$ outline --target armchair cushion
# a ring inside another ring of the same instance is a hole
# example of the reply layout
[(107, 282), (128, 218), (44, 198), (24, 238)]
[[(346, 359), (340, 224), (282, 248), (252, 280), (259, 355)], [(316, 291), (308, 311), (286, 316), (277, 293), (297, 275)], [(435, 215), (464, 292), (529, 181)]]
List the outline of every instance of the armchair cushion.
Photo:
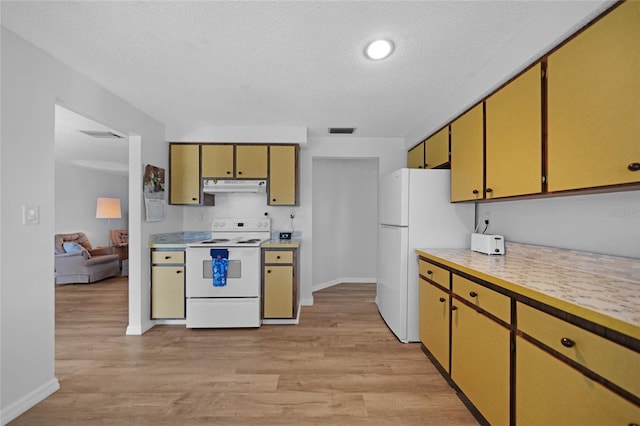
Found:
[(88, 258), (92, 257), (89, 251), (79, 244), (75, 242), (63, 242), (63, 247), (66, 253), (80, 252), (86, 255), (84, 256)]

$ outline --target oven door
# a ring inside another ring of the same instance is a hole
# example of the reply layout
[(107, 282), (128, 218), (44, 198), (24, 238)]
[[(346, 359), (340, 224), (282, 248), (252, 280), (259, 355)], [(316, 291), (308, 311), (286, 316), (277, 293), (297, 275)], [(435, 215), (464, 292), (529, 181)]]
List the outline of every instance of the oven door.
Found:
[(227, 274), (227, 282), (225, 286), (215, 287), (213, 281), (210, 251), (211, 247), (188, 247), (186, 262), (186, 298), (222, 298), (245, 297), (260, 297), (260, 247), (225, 248), (229, 251), (229, 262)]

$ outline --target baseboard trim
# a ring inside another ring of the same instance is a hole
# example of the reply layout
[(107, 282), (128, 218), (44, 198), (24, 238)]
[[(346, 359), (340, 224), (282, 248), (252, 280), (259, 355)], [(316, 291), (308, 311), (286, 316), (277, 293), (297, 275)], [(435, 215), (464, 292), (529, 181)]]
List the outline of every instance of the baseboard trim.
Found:
[(374, 278), (339, 278), (337, 279), (318, 284), (312, 286), (312, 293), (318, 291), (340, 284), (345, 283), (376, 283), (378, 279)]
[(0, 419), (2, 419), (2, 425), (5, 425), (48, 397), (61, 388), (59, 382), (55, 376), (53, 379), (8, 406), (0, 411)]
[(297, 316), (296, 318), (288, 319), (263, 319), (262, 322), (263, 325), (295, 325), (299, 323), (301, 309), (301, 305), (299, 304), (297, 311)]

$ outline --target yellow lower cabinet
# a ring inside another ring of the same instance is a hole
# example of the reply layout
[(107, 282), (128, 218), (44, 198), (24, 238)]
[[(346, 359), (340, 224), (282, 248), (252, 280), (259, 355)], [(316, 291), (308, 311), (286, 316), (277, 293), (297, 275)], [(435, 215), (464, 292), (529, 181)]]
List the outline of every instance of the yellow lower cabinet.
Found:
[(508, 425), (510, 417), (509, 407), (510, 395), (510, 331), (506, 328), (473, 309), (454, 299), (452, 303), (451, 322), (451, 378), (491, 425)]
[(449, 371), (449, 294), (421, 278), (419, 284), (419, 336), (421, 341), (424, 345), (446, 371)]
[(578, 371), (520, 337), (516, 337), (516, 424), (520, 426), (539, 425), (551, 426), (582, 425), (623, 425), (640, 424), (640, 408), (610, 391), (600, 384), (591, 380)]
[(263, 318), (293, 318), (293, 266), (265, 266), (264, 275), (264, 307)]
[(151, 269), (151, 319), (165, 318), (178, 319), (185, 318), (185, 277), (185, 270), (184, 266), (153, 266)]

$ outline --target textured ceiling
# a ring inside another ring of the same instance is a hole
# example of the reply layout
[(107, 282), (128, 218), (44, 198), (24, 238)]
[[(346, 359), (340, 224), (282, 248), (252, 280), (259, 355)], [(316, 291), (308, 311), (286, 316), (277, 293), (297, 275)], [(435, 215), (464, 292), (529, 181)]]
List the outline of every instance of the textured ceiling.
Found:
[[(168, 138), (178, 137), (192, 129), (207, 127), (307, 127), (309, 136), (326, 136), (328, 127), (357, 127), (356, 137), (405, 137), (409, 143), (419, 140), (448, 120), (608, 6), (611, 1), (591, 1), (245, 1), (77, 1), (1, 1), (2, 25), (84, 74), (166, 125)], [(379, 37), (391, 38), (397, 45), (394, 54), (385, 61), (371, 62), (362, 55), (366, 42)]]

